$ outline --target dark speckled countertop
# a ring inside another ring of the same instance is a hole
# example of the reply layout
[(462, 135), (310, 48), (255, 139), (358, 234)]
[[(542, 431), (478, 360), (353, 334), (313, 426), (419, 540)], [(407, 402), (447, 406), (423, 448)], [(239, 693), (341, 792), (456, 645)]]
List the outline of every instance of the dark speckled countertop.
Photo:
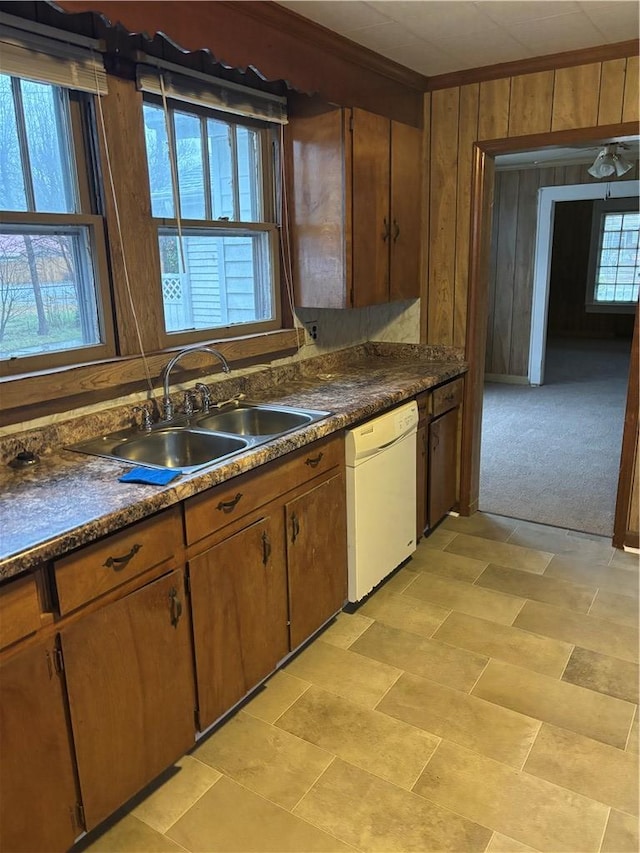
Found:
[[(118, 483), (118, 477), (133, 466), (61, 449), (66, 445), (122, 426), (132, 407), (84, 418), (0, 440), (0, 455), (4, 462), (0, 476), (0, 580), (7, 579), (142, 518), (334, 432), (353, 425), (467, 371), (459, 350), (418, 345), (369, 343), (283, 367), (270, 368), (224, 383), (224, 393), (242, 391), (251, 399), (333, 412), (330, 417), (208, 468), (182, 476), (164, 487)], [(16, 471), (5, 463), (23, 446), (41, 453), (39, 465)]]

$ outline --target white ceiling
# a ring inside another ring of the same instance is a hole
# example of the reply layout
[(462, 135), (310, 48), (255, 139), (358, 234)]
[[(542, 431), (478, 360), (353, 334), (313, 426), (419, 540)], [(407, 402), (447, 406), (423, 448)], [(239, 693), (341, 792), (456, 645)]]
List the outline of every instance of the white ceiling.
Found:
[(637, 38), (639, 29), (639, 4), (633, 0), (590, 0), (579, 2), (560, 0), (483, 0), (474, 3), (463, 0), (408, 0), (387, 0), (368, 2), (357, 0), (287, 0), (280, 4), (402, 65), (429, 76), (617, 42)]

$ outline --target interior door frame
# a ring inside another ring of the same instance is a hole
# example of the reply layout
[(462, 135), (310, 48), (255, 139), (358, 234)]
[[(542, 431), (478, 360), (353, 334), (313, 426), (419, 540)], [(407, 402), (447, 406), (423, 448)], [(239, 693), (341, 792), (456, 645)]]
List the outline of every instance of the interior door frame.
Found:
[[(557, 146), (564, 147), (586, 142), (603, 143), (637, 137), (638, 129), (636, 121), (611, 125), (551, 132), (525, 136), (474, 142), (472, 155), (471, 214), (469, 241), (469, 293), (467, 307), (467, 327), (465, 357), (469, 366), (464, 388), (460, 477), (460, 511), (462, 515), (470, 515), (478, 509), (479, 499), (481, 432), (489, 284), (489, 253), (492, 224), (492, 210), (494, 187), (495, 155)], [(629, 424), (625, 421), (623, 444), (628, 440)]]
[(538, 191), (538, 203), (533, 280), (533, 290), (528, 379), (531, 385), (542, 385), (544, 381), (545, 355), (547, 330), (555, 208), (556, 203), (564, 201), (595, 200), (638, 196), (640, 189), (640, 181), (635, 180), (627, 181), (604, 181), (600, 183), (571, 184), (567, 185), (542, 187)]

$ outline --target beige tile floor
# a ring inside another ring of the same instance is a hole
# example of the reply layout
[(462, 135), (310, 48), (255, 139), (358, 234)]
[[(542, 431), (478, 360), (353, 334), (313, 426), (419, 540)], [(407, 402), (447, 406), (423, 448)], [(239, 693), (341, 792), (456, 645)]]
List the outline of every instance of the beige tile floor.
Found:
[(558, 851), (621, 853), (638, 850), (638, 560), (634, 556), (614, 551), (605, 539), (479, 513), (469, 519), (450, 517), (419, 546), (415, 556), (354, 614), (343, 614), (221, 727), (200, 742), (159, 785), (152, 786), (129, 808), (79, 846), (92, 851), (239, 851), (381, 851), (385, 853), (444, 851)]

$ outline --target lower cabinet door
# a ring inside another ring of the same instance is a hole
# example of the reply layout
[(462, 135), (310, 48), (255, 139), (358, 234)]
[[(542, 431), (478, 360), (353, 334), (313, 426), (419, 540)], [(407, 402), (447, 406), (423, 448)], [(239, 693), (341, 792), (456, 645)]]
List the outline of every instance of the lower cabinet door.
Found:
[(429, 483), (428, 502), (429, 528), (434, 527), (448, 512), (454, 505), (456, 501), (457, 434), (459, 408), (455, 408), (432, 421), (429, 426)]
[(286, 504), (287, 546), (290, 616), (290, 644), (293, 651), (345, 604), (347, 593), (347, 558), (345, 484), (344, 475), (340, 473)]
[(28, 649), (0, 665), (0, 850), (13, 853), (43, 851), (47, 853), (67, 850), (83, 829), (78, 822), (78, 801), (70, 740), (65, 710), (64, 689), (61, 676), (56, 669), (54, 644), (52, 640)]
[(190, 626), (184, 591), (183, 571), (173, 571), (159, 579), (85, 617), (63, 631), (61, 636), (79, 778), (87, 829), (95, 826), (181, 756), (193, 745), (195, 738), (194, 710), (195, 704)]
[(284, 538), (280, 505), (279, 513), (261, 519), (189, 561), (189, 567), (197, 683), (199, 729), (203, 730), (228, 710), (252, 688), (273, 671), (288, 650), (286, 569), (284, 553)]

